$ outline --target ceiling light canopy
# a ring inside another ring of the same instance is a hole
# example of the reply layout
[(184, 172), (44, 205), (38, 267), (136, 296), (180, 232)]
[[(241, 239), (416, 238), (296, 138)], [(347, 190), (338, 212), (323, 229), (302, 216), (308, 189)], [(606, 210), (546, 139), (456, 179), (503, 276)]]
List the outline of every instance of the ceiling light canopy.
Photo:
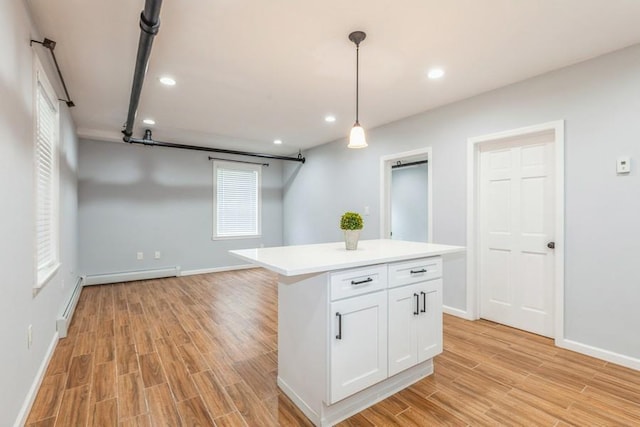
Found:
[(150, 118), (145, 118), (147, 119), (143, 119), (143, 123), (149, 125), (154, 125), (156, 124), (155, 120), (154, 120)]
[(348, 148), (363, 148), (368, 146), (364, 131), (359, 122), (359, 48), (360, 43), (366, 38), (366, 34), (362, 31), (355, 31), (350, 33), (348, 37), (356, 46), (356, 119), (354, 125), (351, 130), (349, 140)]
[(167, 76), (162, 76), (164, 77), (160, 77), (159, 81), (164, 85), (168, 86), (172, 86), (176, 85), (176, 80), (171, 77)]
[(329, 123), (332, 123), (336, 121), (336, 117), (332, 115), (327, 115), (324, 120)]
[(272, 142), (277, 145), (280, 145), (284, 142), (280, 139), (276, 139)]

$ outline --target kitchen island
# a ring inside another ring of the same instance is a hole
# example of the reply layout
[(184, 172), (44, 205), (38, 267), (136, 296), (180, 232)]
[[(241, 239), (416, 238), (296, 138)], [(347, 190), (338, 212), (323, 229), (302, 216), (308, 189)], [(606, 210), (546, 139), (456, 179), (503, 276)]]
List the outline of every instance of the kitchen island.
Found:
[(442, 255), (465, 251), (463, 247), (382, 239), (361, 241), (355, 251), (346, 251), (344, 242), (229, 251), (235, 256), (278, 273), (278, 385), (316, 426), (331, 426), (433, 373), (433, 357), (442, 351)]

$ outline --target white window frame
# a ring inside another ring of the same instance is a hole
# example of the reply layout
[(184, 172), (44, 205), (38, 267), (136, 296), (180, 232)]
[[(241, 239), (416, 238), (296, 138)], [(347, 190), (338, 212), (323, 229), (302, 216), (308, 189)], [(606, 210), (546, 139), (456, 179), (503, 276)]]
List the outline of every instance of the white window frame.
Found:
[[(255, 164), (248, 164), (236, 162), (214, 160), (213, 165), (213, 205), (212, 240), (246, 239), (257, 238), (261, 237), (262, 197), (262, 166)], [(217, 226), (218, 220), (218, 169), (223, 169), (249, 171), (257, 172), (257, 233), (253, 234), (219, 235)]]
[[(34, 196), (35, 200), (34, 229), (34, 253), (36, 276), (36, 282), (34, 288), (39, 289), (48, 283), (60, 267), (60, 261), (59, 220), (60, 216), (59, 207), (59, 147), (60, 143), (59, 104), (57, 95), (49, 81), (38, 56), (34, 53), (33, 98), (33, 124), (34, 146)], [(40, 165), (42, 160), (38, 146), (38, 127), (40, 112), (38, 97), (41, 90), (50, 103), (54, 111), (53, 126), (53, 132), (50, 150), (51, 162), (50, 169), (51, 169), (48, 189), (50, 198), (48, 211), (50, 227), (49, 244), (50, 257), (47, 263), (42, 266), (39, 257), (39, 248), (41, 243), (38, 236), (38, 225), (41, 202), (39, 190), (40, 178)]]

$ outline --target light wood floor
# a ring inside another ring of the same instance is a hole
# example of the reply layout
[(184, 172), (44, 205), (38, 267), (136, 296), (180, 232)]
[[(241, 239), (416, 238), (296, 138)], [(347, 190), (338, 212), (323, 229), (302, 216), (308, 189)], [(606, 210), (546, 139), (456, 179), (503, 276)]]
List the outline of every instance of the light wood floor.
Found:
[[(309, 422), (276, 387), (277, 299), (276, 276), (261, 269), (84, 288), (68, 335), (57, 346), (29, 417), (27, 426), (246, 426), (307, 426)], [(640, 372), (556, 348), (551, 340), (486, 321), (470, 322), (446, 315), (444, 319), (444, 353), (435, 359), (435, 374), (341, 423), (339, 427), (354, 426), (518, 425), (577, 426), (611, 425), (622, 426), (640, 425)]]

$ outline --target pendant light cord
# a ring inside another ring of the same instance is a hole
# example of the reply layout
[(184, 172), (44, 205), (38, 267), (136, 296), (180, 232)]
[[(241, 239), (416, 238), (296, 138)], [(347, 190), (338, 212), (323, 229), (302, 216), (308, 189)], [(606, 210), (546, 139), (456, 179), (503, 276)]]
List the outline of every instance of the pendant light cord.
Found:
[(356, 124), (359, 124), (359, 43), (357, 43), (356, 46)]

